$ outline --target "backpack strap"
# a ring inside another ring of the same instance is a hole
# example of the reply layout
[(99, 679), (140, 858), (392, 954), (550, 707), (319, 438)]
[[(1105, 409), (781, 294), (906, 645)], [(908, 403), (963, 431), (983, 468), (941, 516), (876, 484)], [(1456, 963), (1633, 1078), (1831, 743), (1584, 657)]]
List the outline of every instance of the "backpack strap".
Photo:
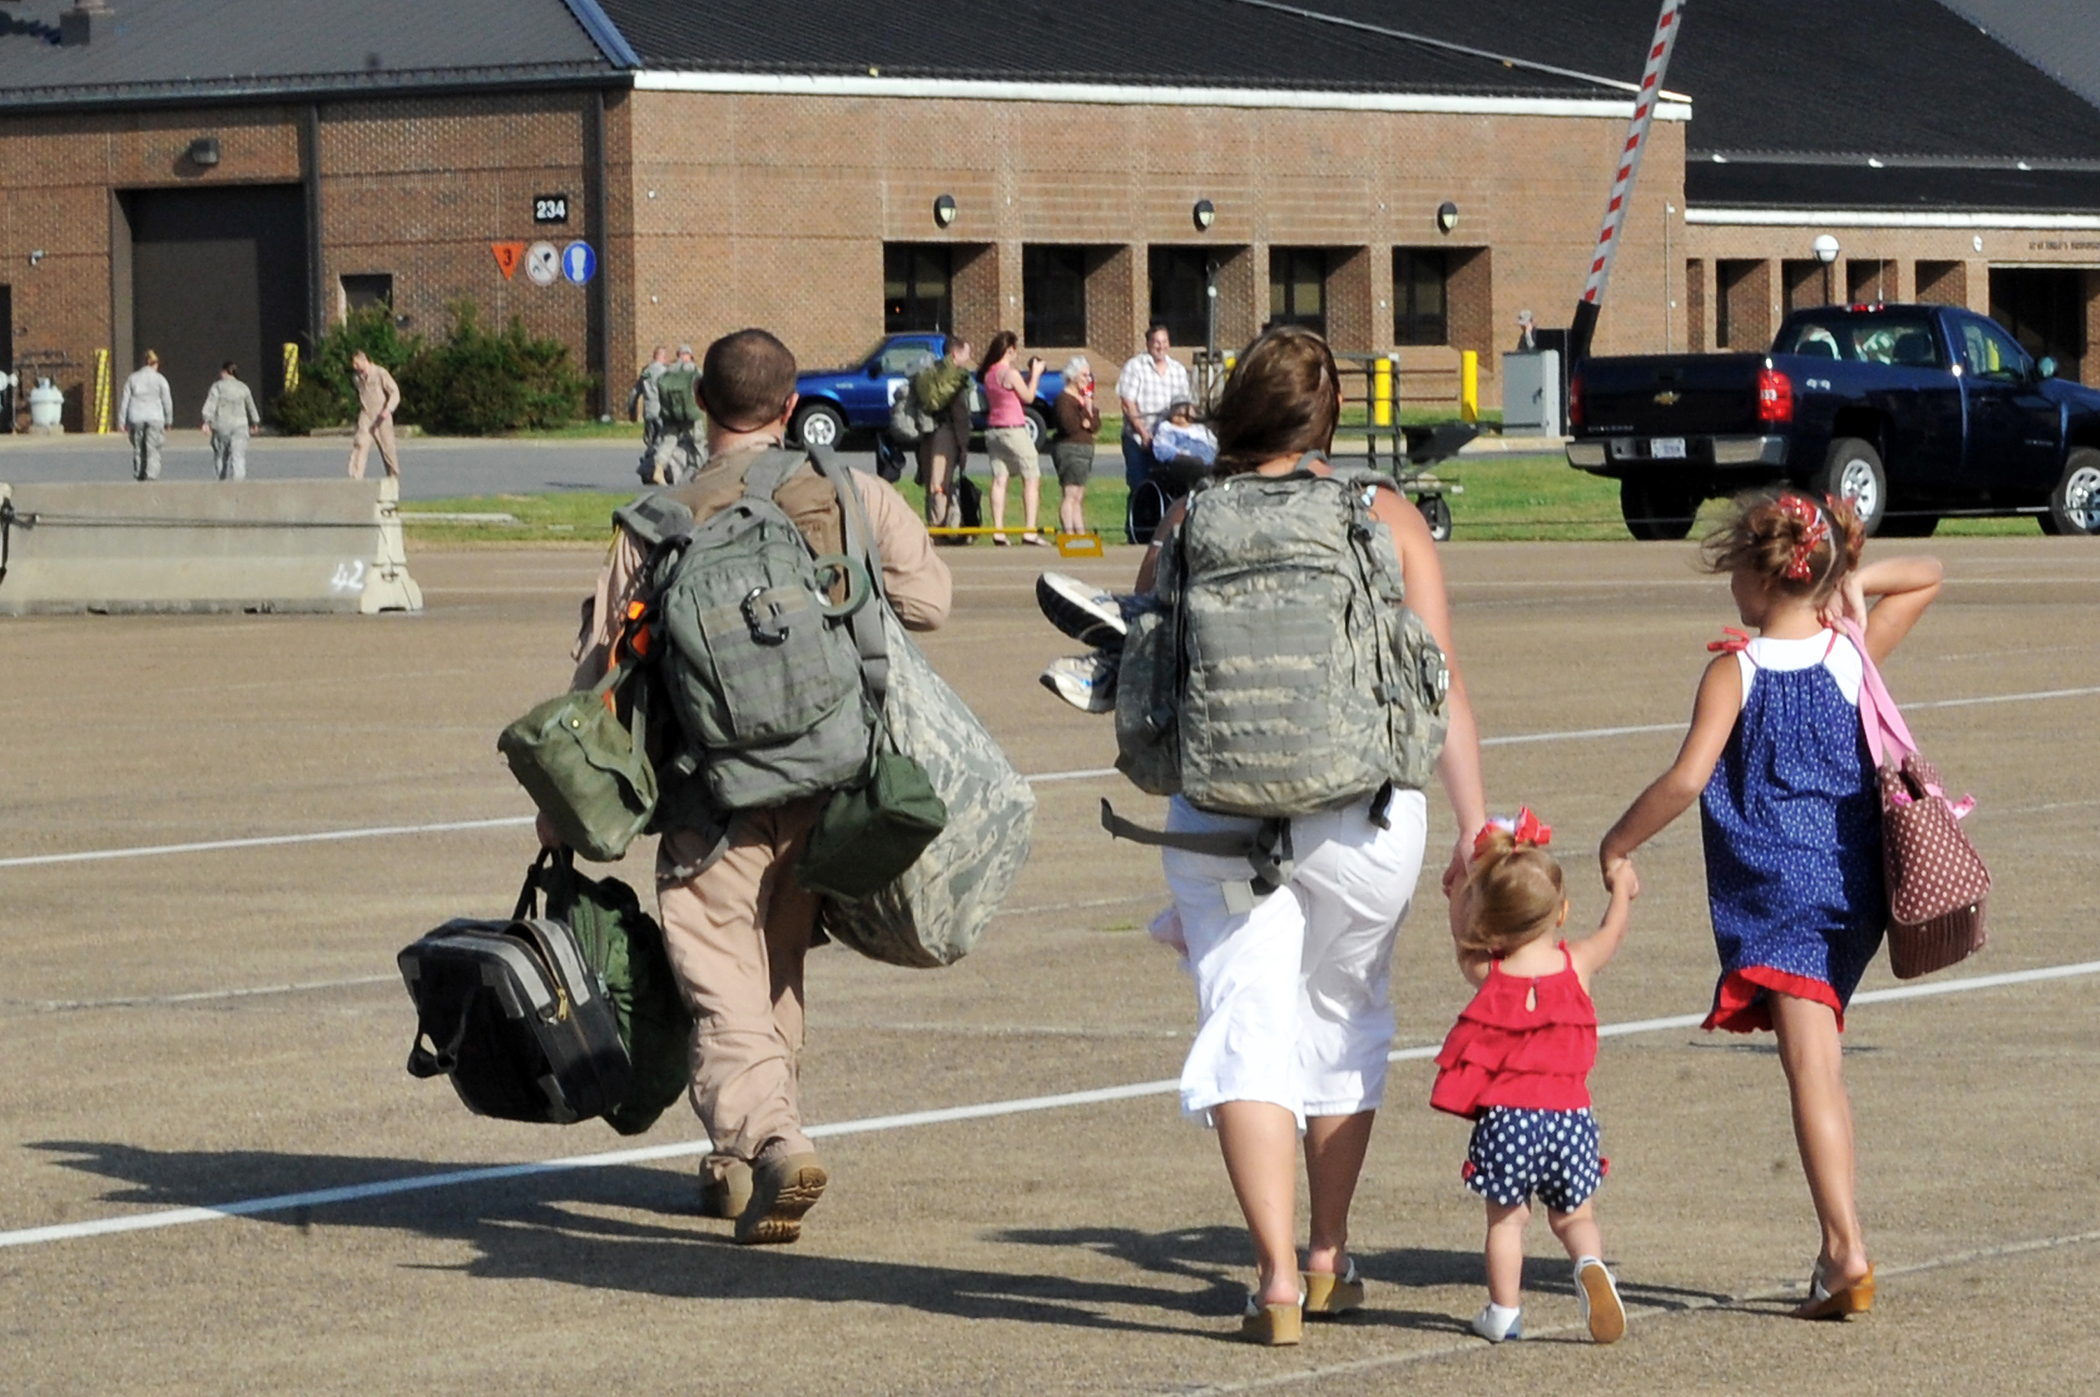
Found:
[(1213, 857), (1246, 858), (1255, 875), (1249, 881), (1223, 883), (1221, 890), (1227, 911), (1237, 916), (1251, 911), (1256, 902), (1281, 888), (1296, 872), (1290, 819), (1265, 819), (1255, 831), (1177, 832), (1152, 830), (1116, 815), (1109, 801), (1103, 798), (1101, 823), (1111, 836), (1154, 847), (1170, 848)]
[(865, 571), (879, 606), (861, 606), (852, 613), (850, 624), (861, 659), (864, 679), (877, 710), (881, 711), (888, 688), (889, 662), (882, 612), (889, 604), (879, 551), (863, 501), (850, 479), (850, 470), (826, 448), (809, 448), (808, 461), (832, 487), (839, 500), (843, 522), (843, 540), (846, 557), (858, 563)]
[(651, 491), (614, 511), (613, 519), (616, 526), (626, 529), (637, 541), (646, 557), (666, 542), (690, 535), (695, 523), (691, 510), (662, 491)]

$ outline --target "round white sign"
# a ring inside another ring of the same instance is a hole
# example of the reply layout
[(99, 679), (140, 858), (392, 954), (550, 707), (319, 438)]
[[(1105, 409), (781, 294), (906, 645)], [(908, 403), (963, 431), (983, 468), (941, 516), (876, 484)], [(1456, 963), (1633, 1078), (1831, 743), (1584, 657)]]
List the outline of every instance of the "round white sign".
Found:
[(561, 279), (562, 273), (560, 252), (551, 242), (541, 241), (531, 245), (525, 256), (525, 269), (530, 280), (540, 286), (550, 286)]

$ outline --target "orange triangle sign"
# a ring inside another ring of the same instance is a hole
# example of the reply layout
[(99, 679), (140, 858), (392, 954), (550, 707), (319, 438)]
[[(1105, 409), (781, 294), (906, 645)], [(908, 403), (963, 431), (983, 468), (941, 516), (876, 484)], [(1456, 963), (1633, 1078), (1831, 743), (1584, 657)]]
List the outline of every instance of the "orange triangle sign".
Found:
[(492, 251), (505, 279), (511, 279), (525, 252), (527, 245), (520, 241), (502, 241), (491, 243)]

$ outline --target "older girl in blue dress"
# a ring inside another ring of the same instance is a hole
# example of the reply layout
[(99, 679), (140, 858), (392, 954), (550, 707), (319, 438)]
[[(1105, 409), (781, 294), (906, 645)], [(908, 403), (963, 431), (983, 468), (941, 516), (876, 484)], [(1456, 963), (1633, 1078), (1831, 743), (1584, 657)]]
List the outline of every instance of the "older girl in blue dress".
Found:
[(1840, 1067), (1844, 1010), (1881, 939), (1886, 917), (1878, 788), (1858, 712), (1863, 658), (1835, 626), (1847, 620), (1863, 623), (1867, 656), (1879, 663), (1910, 630), (1940, 590), (1941, 566), (1932, 558), (1896, 558), (1859, 566), (1863, 532), (1851, 507), (1783, 490), (1738, 498), (1730, 519), (1703, 544), (1708, 568), (1727, 575), (1741, 621), (1758, 635), (1723, 640), (1699, 687), (1689, 732), (1673, 765), (1636, 799), (1604, 839), (1599, 856), (1608, 869), (1700, 800), (1711, 912), (1722, 969), (1706, 1028), (1774, 1032), (1790, 1092), (1794, 1130), (1823, 1239), (1800, 1318), (1842, 1318), (1871, 1308), (1875, 1281), (1856, 1208), (1853, 1121)]

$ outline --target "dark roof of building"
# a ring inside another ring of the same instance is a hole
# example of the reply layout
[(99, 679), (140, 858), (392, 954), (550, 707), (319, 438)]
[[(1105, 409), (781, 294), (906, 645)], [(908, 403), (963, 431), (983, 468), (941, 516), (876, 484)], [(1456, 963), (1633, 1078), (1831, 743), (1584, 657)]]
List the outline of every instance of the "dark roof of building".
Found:
[(1946, 5), (2089, 101), (2100, 106), (2100, 17), (2090, 0), (1940, 0)]
[(1726, 165), (1695, 159), (1686, 164), (1686, 201), (1693, 208), (1781, 208), (1801, 210), (1950, 211), (2090, 214), (2100, 211), (2100, 170), (2030, 169), (1968, 165), (1881, 165), (1729, 161)]
[[(775, 0), (771, 3), (672, 6), (657, 0), (598, 0), (649, 68), (734, 73), (1081, 82), (1126, 85), (1186, 85), (1537, 97), (1610, 98), (1637, 79), (1644, 32), (1630, 37), (1610, 71), (1585, 69), (1545, 53), (1501, 55), (1499, 26), (1485, 20), (1454, 23), (1435, 14), (1445, 6), (1408, 0), (1015, 0), (914, 0), (909, 6), (868, 4), (865, 0)], [(1411, 31), (1439, 41), (1427, 44), (1402, 37)], [(1528, 8), (1517, 0), (1499, 0), (1503, 10)], [(1417, 21), (1439, 19), (1432, 32)]]
[(86, 44), (61, 45), (61, 17), (73, 0), (21, 0), (0, 11), (0, 109), (44, 108), (125, 102), (396, 91), (415, 88), (502, 85), (613, 78), (619, 69), (584, 26), (590, 7), (580, 15), (563, 0), (128, 0), (101, 0), (103, 10), (89, 15)]

